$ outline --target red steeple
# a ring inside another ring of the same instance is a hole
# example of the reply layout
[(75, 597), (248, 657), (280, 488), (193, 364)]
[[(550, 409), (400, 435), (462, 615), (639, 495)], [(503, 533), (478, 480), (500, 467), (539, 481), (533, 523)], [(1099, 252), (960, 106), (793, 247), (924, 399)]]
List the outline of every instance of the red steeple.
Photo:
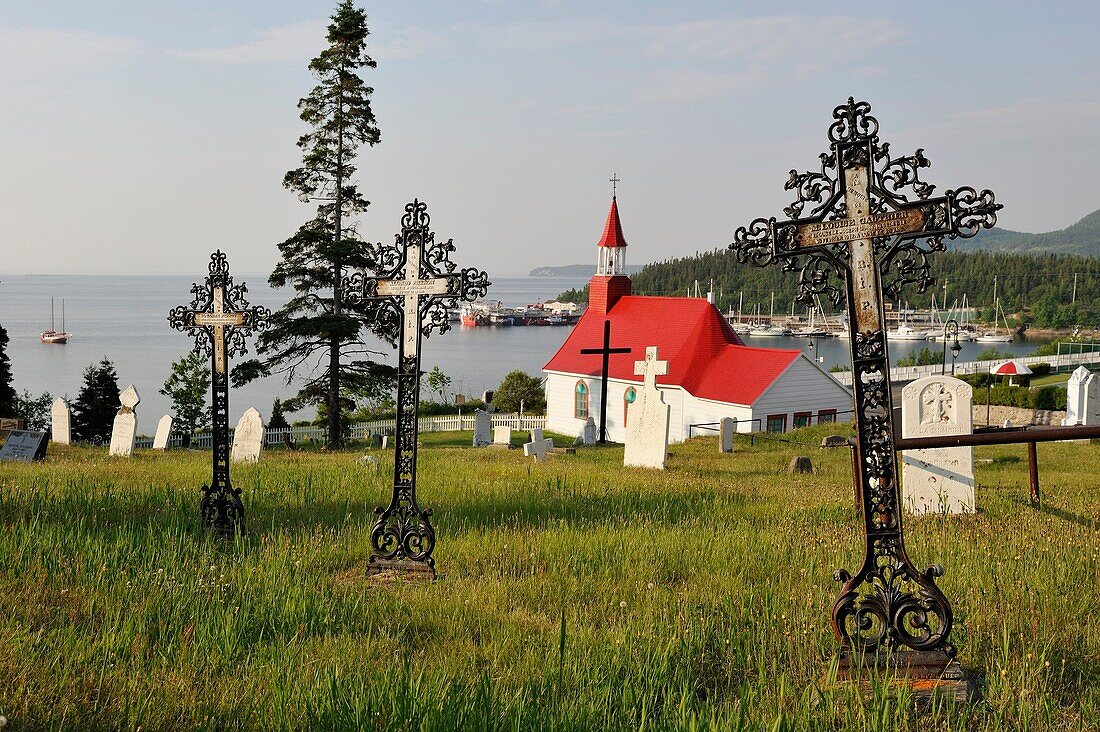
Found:
[(598, 244), (599, 247), (607, 247), (611, 248), (627, 246), (623, 233), (618, 212), (616, 196), (613, 196), (610, 209), (607, 218), (603, 235)]

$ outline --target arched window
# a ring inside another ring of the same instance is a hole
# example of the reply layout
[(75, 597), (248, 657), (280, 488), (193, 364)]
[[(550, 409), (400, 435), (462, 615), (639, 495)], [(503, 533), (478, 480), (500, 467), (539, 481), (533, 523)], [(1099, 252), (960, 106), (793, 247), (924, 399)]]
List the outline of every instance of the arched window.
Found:
[(587, 419), (589, 415), (589, 393), (588, 388), (584, 381), (578, 381), (575, 388), (575, 417), (578, 419)]
[(637, 394), (634, 387), (628, 387), (624, 394), (623, 421), (624, 427), (627, 423), (627, 417), (629, 405), (635, 402)]

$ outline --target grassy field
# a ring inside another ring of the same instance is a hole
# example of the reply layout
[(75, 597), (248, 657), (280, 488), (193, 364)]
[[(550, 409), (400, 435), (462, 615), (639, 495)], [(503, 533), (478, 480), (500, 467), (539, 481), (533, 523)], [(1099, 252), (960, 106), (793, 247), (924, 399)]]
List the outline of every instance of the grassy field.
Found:
[[(519, 452), (447, 447), (426, 435), (418, 474), (422, 502), (436, 510), (438, 583), (364, 580), (373, 507), (388, 497), (391, 466), (360, 466), (357, 452), (337, 454), (269, 452), (259, 465), (234, 467), (234, 483), (245, 491), (249, 532), (229, 547), (208, 538), (196, 527), (198, 487), (208, 477), (208, 452), (141, 453), (131, 460), (107, 458), (105, 450), (52, 447), (46, 465), (0, 464), (0, 708), (10, 730), (41, 729), (678, 729), (1091, 729), (1100, 725), (1100, 497), (1095, 476), (1100, 446), (1059, 444), (1039, 445), (1045, 500), (1042, 510), (1028, 505), (1024, 447), (982, 448), (977, 455), (994, 461), (978, 468), (978, 516), (907, 519), (909, 550), (917, 565), (944, 564), (941, 586), (954, 604), (960, 662), (981, 677), (983, 702), (921, 711), (878, 680), (866, 699), (854, 686), (829, 683), (834, 642), (828, 622), (836, 567), (858, 568), (862, 543), (852, 497), (849, 452), (758, 440), (733, 455), (718, 455), (713, 436), (675, 447), (665, 473), (621, 468), (622, 447), (589, 448), (535, 466)], [(787, 476), (786, 464), (798, 452), (813, 457), (816, 475)], [(794, 439), (816, 444), (824, 433), (818, 428), (792, 433)]]

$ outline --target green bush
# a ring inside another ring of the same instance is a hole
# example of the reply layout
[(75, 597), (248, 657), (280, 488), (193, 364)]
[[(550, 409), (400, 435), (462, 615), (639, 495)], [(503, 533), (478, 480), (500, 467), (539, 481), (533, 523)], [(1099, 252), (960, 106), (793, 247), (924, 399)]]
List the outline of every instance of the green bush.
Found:
[[(1065, 410), (1067, 401), (1067, 388), (1052, 385), (1032, 389), (1020, 385), (995, 384), (991, 390), (976, 389), (974, 404), (984, 404), (988, 398), (989, 403), (993, 405), (1015, 407), (1029, 409), (1056, 410)], [(984, 376), (979, 374), (969, 376)]]
[(1033, 376), (1038, 377), (1049, 375), (1053, 369), (1050, 363), (1038, 363), (1030, 365)]

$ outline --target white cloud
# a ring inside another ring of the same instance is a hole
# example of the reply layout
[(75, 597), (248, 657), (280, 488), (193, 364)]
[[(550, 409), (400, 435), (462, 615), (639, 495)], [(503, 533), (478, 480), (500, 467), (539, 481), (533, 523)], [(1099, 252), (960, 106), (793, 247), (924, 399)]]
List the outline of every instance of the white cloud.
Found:
[(45, 29), (0, 29), (0, 67), (6, 80), (23, 84), (53, 80), (67, 80), (79, 75), (89, 74), (132, 60), (143, 52), (142, 44), (132, 39), (90, 32), (77, 32)]

